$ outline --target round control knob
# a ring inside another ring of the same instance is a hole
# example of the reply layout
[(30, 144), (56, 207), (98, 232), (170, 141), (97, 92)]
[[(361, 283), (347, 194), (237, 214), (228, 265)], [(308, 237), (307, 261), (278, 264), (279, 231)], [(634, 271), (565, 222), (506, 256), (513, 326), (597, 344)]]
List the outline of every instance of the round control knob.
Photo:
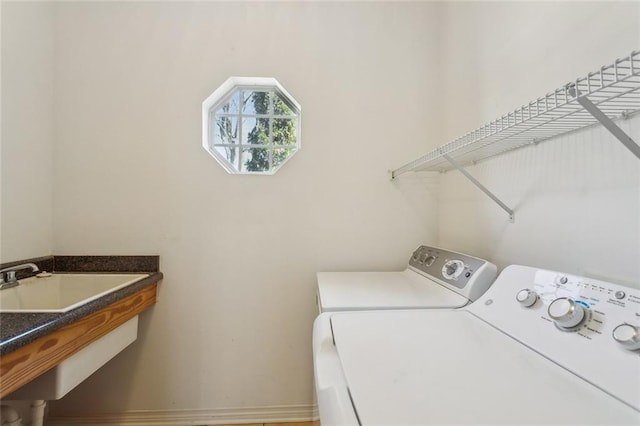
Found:
[(561, 297), (552, 301), (548, 308), (548, 315), (555, 321), (556, 325), (562, 329), (571, 329), (580, 325), (586, 317), (584, 307), (573, 300), (565, 297)]
[(435, 262), (436, 258), (434, 255), (429, 255), (425, 260), (424, 262), (425, 266), (429, 267), (430, 266)]
[(625, 323), (619, 325), (615, 327), (612, 333), (613, 338), (626, 349), (631, 350), (636, 350), (640, 349), (640, 332), (639, 328), (635, 326), (630, 324)]
[(455, 280), (460, 276), (464, 269), (464, 263), (460, 260), (448, 260), (444, 265), (442, 269), (442, 274), (446, 279), (450, 279)]
[(516, 300), (524, 307), (530, 307), (534, 305), (538, 299), (537, 293), (529, 289), (523, 289), (518, 292), (516, 296)]

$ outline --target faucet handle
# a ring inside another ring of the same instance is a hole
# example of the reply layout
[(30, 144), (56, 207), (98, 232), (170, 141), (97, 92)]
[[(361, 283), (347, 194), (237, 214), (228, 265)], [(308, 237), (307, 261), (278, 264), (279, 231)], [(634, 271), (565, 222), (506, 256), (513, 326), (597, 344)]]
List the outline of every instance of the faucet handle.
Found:
[(6, 281), (7, 283), (11, 283), (17, 281), (16, 276), (16, 271), (12, 270), (6, 272)]

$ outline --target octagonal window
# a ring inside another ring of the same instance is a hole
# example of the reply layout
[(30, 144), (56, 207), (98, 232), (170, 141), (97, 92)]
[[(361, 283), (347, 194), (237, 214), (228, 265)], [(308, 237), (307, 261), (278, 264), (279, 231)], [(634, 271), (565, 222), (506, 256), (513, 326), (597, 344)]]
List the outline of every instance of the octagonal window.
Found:
[(203, 102), (203, 147), (230, 173), (273, 174), (300, 149), (300, 117), (301, 107), (289, 93), (273, 78), (253, 78), (231, 77)]

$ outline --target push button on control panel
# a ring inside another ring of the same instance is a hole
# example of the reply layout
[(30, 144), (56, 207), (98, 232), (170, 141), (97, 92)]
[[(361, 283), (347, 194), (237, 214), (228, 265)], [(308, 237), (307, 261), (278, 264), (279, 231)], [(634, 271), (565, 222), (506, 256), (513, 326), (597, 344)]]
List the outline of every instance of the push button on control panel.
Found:
[(413, 261), (427, 267), (431, 266), (436, 260), (437, 256), (424, 249), (421, 247), (413, 253), (412, 258)]

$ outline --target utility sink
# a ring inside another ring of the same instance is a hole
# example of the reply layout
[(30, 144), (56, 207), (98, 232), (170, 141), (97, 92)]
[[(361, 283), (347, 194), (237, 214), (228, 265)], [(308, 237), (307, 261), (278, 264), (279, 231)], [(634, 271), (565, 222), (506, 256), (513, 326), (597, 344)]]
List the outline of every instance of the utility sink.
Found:
[[(64, 313), (149, 276), (149, 274), (84, 274), (64, 274), (40, 274), (41, 278), (35, 277), (20, 280), (20, 284), (0, 291), (0, 313)], [(53, 368), (18, 389), (5, 398), (9, 400), (54, 400), (62, 397), (137, 339), (138, 323), (138, 316), (136, 315), (63, 360)]]
[(21, 280), (18, 286), (0, 290), (0, 313), (16, 312), (21, 313), (43, 313), (66, 312), (119, 289), (150, 275), (148, 274), (59, 274), (55, 273), (43, 278), (33, 277)]

